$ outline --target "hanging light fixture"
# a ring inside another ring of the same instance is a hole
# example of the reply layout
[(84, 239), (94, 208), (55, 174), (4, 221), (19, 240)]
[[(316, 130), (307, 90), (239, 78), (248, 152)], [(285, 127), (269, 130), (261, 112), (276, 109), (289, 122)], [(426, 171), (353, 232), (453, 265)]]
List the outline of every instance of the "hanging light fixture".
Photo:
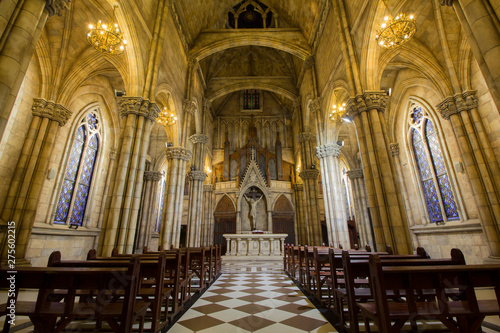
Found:
[(91, 24), (89, 25), (89, 29), (87, 36), (89, 43), (96, 49), (101, 52), (111, 54), (119, 54), (123, 52), (127, 43), (127, 42), (124, 38), (123, 33), (120, 29), (118, 25), (115, 21), (115, 6), (113, 9), (113, 20), (109, 24), (103, 23), (100, 19), (95, 26)]
[[(350, 118), (347, 115), (346, 103), (341, 103), (343, 104), (336, 105), (336, 104), (332, 106), (332, 110), (329, 116), (332, 121), (341, 123), (345, 121), (346, 122), (351, 122)], [(339, 98), (336, 93), (336, 91), (334, 91), (334, 92), (337, 102)]]
[[(409, 41), (414, 35), (416, 31), (416, 25), (414, 15), (407, 15), (402, 12), (395, 16), (385, 16), (380, 30), (377, 31), (376, 39), (377, 43), (380, 47), (389, 49), (392, 48), (397, 47)], [(382, 1), (389, 11), (389, 8), (384, 0)]]
[(169, 104), (170, 95), (168, 95), (167, 100), (165, 104), (166, 105), (159, 114), (157, 118), (156, 117), (156, 122), (161, 125), (166, 129), (167, 129), (167, 127), (175, 124), (177, 120), (177, 118), (167, 107)]

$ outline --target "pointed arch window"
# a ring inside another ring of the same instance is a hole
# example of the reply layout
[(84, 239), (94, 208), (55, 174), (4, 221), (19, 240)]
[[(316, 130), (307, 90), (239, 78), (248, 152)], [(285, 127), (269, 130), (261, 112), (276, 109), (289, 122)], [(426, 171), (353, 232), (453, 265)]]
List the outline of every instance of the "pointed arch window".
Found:
[(455, 200), (444, 158), (439, 141), (438, 134), (432, 121), (426, 114), (424, 109), (420, 106), (414, 105), (411, 110), (409, 120), (411, 128), (410, 133), (410, 142), (415, 158), (419, 177), (428, 212), (431, 222), (445, 222), (449, 220), (455, 220), (459, 219), (458, 207)]
[(54, 223), (59, 224), (71, 224), (81, 226), (83, 221), (87, 204), (94, 171), (95, 164), (98, 154), (100, 142), (100, 123), (96, 112), (89, 112), (81, 121), (80, 125), (77, 127), (75, 136), (71, 148), (66, 168), (64, 174), (63, 182), (57, 203)]

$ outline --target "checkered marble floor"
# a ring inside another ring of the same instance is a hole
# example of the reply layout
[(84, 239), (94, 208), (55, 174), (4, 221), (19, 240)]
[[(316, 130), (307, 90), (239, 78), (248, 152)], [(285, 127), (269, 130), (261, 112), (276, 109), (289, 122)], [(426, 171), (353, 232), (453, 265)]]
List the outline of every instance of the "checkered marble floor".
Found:
[(285, 332), (289, 333), (300, 332), (337, 332), (333, 327), (308, 300), (299, 290), (288, 277), (281, 273), (273, 272), (252, 272), (251, 268), (256, 266), (249, 265), (249, 272), (241, 273), (226, 273), (221, 276), (182, 317), (170, 328), (169, 332), (177, 333), (192, 332), (239, 332)]

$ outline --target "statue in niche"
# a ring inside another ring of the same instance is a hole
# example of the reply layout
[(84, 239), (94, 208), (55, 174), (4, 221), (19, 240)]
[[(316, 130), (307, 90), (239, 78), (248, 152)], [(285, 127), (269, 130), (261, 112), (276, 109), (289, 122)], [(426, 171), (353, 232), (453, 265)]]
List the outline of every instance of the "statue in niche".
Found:
[(256, 230), (256, 225), (255, 220), (256, 222), (257, 211), (256, 206), (257, 208), (257, 204), (263, 197), (263, 195), (258, 199), (255, 198), (255, 195), (252, 196), (252, 198), (250, 198), (245, 195), (244, 194), (245, 199), (250, 206), (250, 210), (249, 212), (252, 217), (252, 220), (250, 221), (251, 231)]

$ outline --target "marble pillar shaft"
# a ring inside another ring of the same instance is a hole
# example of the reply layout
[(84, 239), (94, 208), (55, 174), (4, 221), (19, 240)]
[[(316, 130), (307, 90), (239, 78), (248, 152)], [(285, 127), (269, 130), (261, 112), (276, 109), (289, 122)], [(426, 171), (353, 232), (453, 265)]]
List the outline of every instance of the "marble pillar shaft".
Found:
[(155, 198), (159, 196), (159, 190), (161, 190), (161, 186), (157, 186), (161, 178), (161, 172), (147, 171), (144, 174), (144, 186), (143, 184), (144, 191), (141, 214), (140, 224), (140, 228), (137, 241), (136, 250), (141, 250), (148, 245), (151, 232), (156, 221), (154, 213), (157, 214), (156, 207), (157, 207)]

